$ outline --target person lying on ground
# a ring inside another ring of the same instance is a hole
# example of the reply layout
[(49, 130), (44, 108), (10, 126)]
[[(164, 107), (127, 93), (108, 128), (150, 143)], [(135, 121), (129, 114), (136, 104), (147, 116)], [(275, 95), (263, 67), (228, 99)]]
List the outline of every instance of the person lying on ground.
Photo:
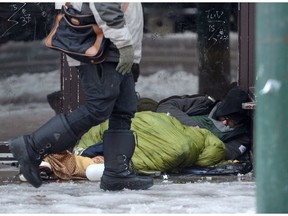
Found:
[[(147, 111), (137, 112), (132, 120), (131, 129), (134, 133), (136, 145), (132, 160), (135, 170), (140, 174), (144, 174), (156, 172), (169, 173), (178, 173), (184, 168), (195, 165), (204, 167), (216, 164), (225, 160), (225, 146), (223, 142), (206, 129), (187, 126), (182, 124), (175, 118), (164, 113), (159, 113)], [(51, 165), (52, 170), (57, 177), (65, 180), (74, 179), (85, 178), (85, 169), (92, 163), (96, 163), (93, 161), (103, 155), (103, 135), (108, 127), (108, 121), (97, 126), (93, 127), (86, 133), (82, 136), (79, 142), (74, 149), (74, 154), (67, 151), (60, 154), (51, 154), (43, 159)]]
[(222, 101), (216, 101), (212, 98), (208, 96), (199, 96), (195, 95), (189, 96), (173, 96), (159, 102), (156, 112), (168, 113), (178, 119), (182, 124), (195, 127), (206, 128), (224, 142), (226, 151), (225, 160), (233, 160), (238, 158), (251, 148), (251, 141), (250, 118), (247, 114), (246, 110), (242, 109), (242, 103), (247, 102), (249, 98), (247, 93), (239, 87), (236, 86), (230, 89)]
[[(217, 102), (208, 96), (202, 96), (196, 95), (183, 97), (179, 96), (169, 98), (160, 102), (158, 106), (157, 113), (153, 112), (137, 112), (135, 116), (132, 120), (132, 129), (138, 142), (132, 160), (137, 171), (142, 173), (154, 171), (169, 172), (181, 172), (181, 169), (195, 165), (204, 167), (214, 165), (224, 160), (233, 160), (238, 158), (247, 151), (250, 147), (248, 116), (241, 108), (241, 103), (248, 101), (248, 95), (238, 87), (234, 87), (227, 94), (223, 101)], [(91, 128), (87, 133), (83, 135), (78, 145), (74, 148), (77, 161), (75, 170), (79, 169), (79, 164), (82, 164), (82, 175), (87, 166), (94, 161), (80, 157), (84, 155), (92, 158), (96, 156), (103, 155), (101, 151), (102, 136), (108, 124), (107, 121), (99, 126)], [(65, 153), (60, 156), (52, 155), (45, 159), (53, 164), (54, 168), (59, 173), (64, 173), (65, 167), (61, 161), (65, 157)], [(84, 154), (88, 149), (92, 150), (92, 154)], [(99, 149), (93, 155), (93, 148)], [(77, 174), (70, 173), (70, 176), (77, 176)], [(69, 155), (68, 157), (74, 160), (73, 156)]]

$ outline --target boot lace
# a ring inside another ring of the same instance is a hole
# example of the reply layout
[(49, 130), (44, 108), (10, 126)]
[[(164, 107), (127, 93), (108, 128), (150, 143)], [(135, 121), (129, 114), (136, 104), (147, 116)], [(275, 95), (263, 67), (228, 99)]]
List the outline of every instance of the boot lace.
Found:
[(129, 170), (128, 171), (132, 174), (137, 174), (136, 171), (134, 164), (132, 160), (130, 160), (129, 163)]

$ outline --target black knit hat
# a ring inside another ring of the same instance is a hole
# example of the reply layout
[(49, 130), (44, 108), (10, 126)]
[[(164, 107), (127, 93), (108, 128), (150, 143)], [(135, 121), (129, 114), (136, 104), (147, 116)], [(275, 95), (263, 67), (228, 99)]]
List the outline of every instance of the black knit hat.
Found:
[(242, 109), (242, 103), (247, 102), (248, 100), (248, 94), (237, 86), (235, 86), (230, 90), (222, 101), (219, 105), (215, 113), (215, 117), (218, 118), (222, 116), (224, 116), (234, 120), (239, 121), (246, 117), (246, 113), (244, 109)]

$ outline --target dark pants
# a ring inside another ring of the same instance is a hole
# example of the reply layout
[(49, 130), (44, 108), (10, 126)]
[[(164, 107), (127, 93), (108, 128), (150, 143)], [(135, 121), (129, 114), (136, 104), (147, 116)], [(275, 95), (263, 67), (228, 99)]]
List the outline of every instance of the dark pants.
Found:
[(70, 113), (66, 116), (72, 130), (78, 138), (93, 126), (97, 125), (109, 119), (109, 129), (130, 129), (131, 123), (131, 118), (133, 118), (137, 107), (137, 99), (135, 91), (135, 84), (133, 78), (132, 73), (122, 75), (115, 70), (118, 63), (105, 62), (104, 63), (96, 65), (91, 64), (79, 66), (78, 68), (80, 74), (81, 82), (85, 97), (85, 104)]

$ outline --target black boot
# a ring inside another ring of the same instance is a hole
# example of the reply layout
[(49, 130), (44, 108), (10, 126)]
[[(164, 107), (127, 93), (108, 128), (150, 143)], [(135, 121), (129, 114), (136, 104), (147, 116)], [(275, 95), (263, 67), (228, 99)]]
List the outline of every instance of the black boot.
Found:
[[(104, 160), (105, 168), (101, 180), (100, 188), (104, 190), (121, 190), (125, 188), (132, 190), (141, 190), (150, 188), (153, 184), (153, 178), (146, 176), (138, 176), (135, 172), (131, 159), (135, 149), (135, 139), (132, 131), (128, 130), (109, 130), (104, 132), (103, 138), (104, 148)], [(130, 168), (132, 163), (132, 169)]]
[(72, 147), (76, 144), (77, 138), (71, 130), (69, 125), (63, 113), (54, 117), (49, 121), (32, 134), (19, 137), (9, 141), (9, 147), (11, 152), (20, 165), (20, 170), (21, 172), (30, 184), (37, 188), (41, 186), (42, 181), (39, 170), (39, 166), (44, 156), (48, 154), (57, 153), (61, 152)]

